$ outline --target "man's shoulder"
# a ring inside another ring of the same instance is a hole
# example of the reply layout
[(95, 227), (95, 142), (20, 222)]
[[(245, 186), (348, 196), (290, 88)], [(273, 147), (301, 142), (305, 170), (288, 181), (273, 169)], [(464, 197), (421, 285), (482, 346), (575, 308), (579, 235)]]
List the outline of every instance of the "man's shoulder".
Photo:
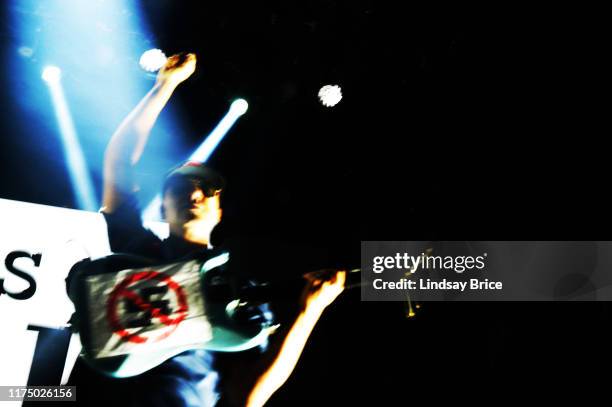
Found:
[(138, 206), (134, 203), (127, 202), (110, 213), (102, 211), (107, 227), (107, 232), (111, 251), (115, 253), (126, 253), (155, 258), (160, 257), (160, 253), (162, 240), (150, 230), (144, 227), (142, 223)]

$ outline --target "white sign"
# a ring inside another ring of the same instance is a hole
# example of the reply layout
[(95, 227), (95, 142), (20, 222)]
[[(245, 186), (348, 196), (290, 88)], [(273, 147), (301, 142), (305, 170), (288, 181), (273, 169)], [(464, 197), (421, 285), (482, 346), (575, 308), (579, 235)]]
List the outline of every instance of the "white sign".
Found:
[[(36, 369), (52, 369), (48, 366), (37, 366), (33, 359), (38, 338), (43, 331), (47, 335), (55, 329), (65, 328), (74, 308), (66, 293), (65, 279), (71, 267), (78, 261), (86, 257), (97, 258), (110, 253), (105, 222), (102, 214), (0, 199), (0, 272), (0, 385), (21, 386), (28, 384), (28, 379)], [(59, 370), (64, 372), (62, 382), (66, 381), (80, 347), (71, 344), (67, 362)], [(63, 349), (57, 349), (60, 355), (66, 354), (67, 342)], [(159, 230), (160, 225), (156, 224), (150, 229)]]

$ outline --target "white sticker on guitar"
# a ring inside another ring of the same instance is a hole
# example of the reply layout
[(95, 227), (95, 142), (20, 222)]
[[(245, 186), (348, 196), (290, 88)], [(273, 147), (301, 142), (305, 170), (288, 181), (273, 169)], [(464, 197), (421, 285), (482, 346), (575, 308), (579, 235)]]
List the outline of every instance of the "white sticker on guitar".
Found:
[(208, 341), (212, 336), (211, 326), (206, 316), (203, 302), (200, 271), (201, 263), (195, 260), (172, 264), (161, 267), (151, 267), (123, 270), (117, 273), (108, 273), (87, 277), (86, 280), (92, 345), (91, 349), (93, 358), (101, 358), (139, 353), (171, 352), (173, 349), (177, 351)]

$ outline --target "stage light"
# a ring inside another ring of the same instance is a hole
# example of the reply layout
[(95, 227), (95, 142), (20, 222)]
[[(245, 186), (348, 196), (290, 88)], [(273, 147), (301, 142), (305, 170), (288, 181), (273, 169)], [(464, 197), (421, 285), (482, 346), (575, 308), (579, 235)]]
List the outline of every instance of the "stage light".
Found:
[[(225, 115), (213, 130), (196, 150), (191, 155), (187, 161), (197, 161), (203, 163), (207, 161), (232, 126), (241, 116), (245, 114), (248, 109), (248, 104), (246, 100), (240, 98), (234, 101)], [(158, 194), (142, 213), (142, 220), (155, 220), (160, 218), (160, 212), (162, 197)]]
[(144, 52), (140, 58), (139, 63), (141, 68), (148, 72), (155, 72), (162, 68), (165, 64), (167, 60), (166, 56), (161, 50), (157, 49), (151, 49)]
[(237, 99), (231, 104), (230, 108), (230, 112), (232, 112), (238, 116), (240, 116), (244, 114), (248, 109), (248, 104), (246, 100), (242, 99)]
[(318, 95), (320, 101), (324, 106), (328, 107), (332, 107), (336, 105), (342, 98), (342, 94), (340, 86), (335, 85), (325, 85), (319, 90)]
[(42, 77), (46, 82), (49, 88), (62, 140), (68, 168), (73, 190), (79, 209), (93, 211), (97, 210), (97, 201), (81, 147), (77, 135), (63, 90), (60, 80), (61, 70), (55, 66), (48, 66), (44, 69)]
[(59, 81), (61, 77), (61, 69), (56, 66), (46, 66), (43, 70), (42, 75), (42, 79), (49, 83), (54, 83)]
[(230, 106), (228, 111), (218, 124), (193, 154), (189, 158), (190, 161), (194, 161), (203, 162), (207, 161), (223, 138), (236, 121), (248, 110), (248, 103), (243, 99), (236, 99)]

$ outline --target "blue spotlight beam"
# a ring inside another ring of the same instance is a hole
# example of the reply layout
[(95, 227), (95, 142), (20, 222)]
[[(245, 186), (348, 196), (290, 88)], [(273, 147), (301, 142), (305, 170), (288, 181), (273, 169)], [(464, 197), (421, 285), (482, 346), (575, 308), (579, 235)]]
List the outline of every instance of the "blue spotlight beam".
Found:
[[(236, 122), (248, 109), (248, 103), (243, 99), (237, 99), (231, 105), (228, 111), (217, 125), (196, 150), (191, 155), (188, 160), (191, 161), (206, 162), (211, 155), (215, 151), (219, 144), (231, 128)], [(144, 210), (142, 216), (142, 220), (156, 220), (161, 218), (161, 208), (162, 198), (160, 193), (155, 197)]]
[[(59, 77), (49, 80), (48, 75), (44, 78), (49, 88), (62, 140), (73, 191), (79, 209), (90, 211), (97, 211), (97, 200), (95, 194), (83, 154), (64, 94), (62, 86)], [(47, 67), (44, 72), (49, 72)]]
[[(61, 61), (62, 70), (70, 72), (71, 81), (61, 81), (62, 89), (68, 99), (68, 103), (83, 155), (91, 177), (103, 175), (103, 151), (117, 125), (151, 87), (154, 76), (137, 69), (138, 57), (146, 48), (155, 46), (155, 35), (150, 31), (140, 2), (132, 0), (93, 1), (75, 0), (47, 1), (33, 0), (6, 1), (8, 43), (16, 52), (16, 57), (6, 59), (7, 71), (17, 78), (10, 81), (10, 90), (17, 106), (15, 125), (26, 129), (45, 128), (45, 115), (31, 115), (31, 108), (41, 112), (50, 107), (51, 98), (46, 90), (40, 91), (41, 62)], [(158, 160), (144, 161), (140, 164), (147, 174), (154, 171), (161, 161), (167, 167), (181, 144), (161, 136), (152, 147), (169, 152), (167, 157)], [(165, 135), (184, 132), (174, 117), (174, 106), (170, 105), (156, 124), (158, 131)], [(24, 143), (31, 143), (34, 147), (41, 143), (40, 136), (43, 132), (30, 131), (24, 134)], [(95, 205), (87, 198), (79, 193), (73, 204), (95, 209), (100, 201)], [(50, 69), (45, 74), (46, 80), (55, 81), (58, 69)], [(56, 153), (62, 156), (62, 165), (67, 166), (63, 145)], [(143, 184), (143, 190), (153, 196), (153, 186)], [(73, 175), (66, 174), (66, 183), (71, 183)], [(100, 194), (94, 179), (94, 192)], [(73, 185), (68, 185), (71, 194)]]
[(202, 162), (206, 162), (215, 150), (221, 141), (240, 116), (241, 116), (246, 112), (248, 105), (244, 99), (238, 99), (232, 103), (228, 111), (218, 124), (204, 141), (198, 148), (189, 158), (189, 160)]

